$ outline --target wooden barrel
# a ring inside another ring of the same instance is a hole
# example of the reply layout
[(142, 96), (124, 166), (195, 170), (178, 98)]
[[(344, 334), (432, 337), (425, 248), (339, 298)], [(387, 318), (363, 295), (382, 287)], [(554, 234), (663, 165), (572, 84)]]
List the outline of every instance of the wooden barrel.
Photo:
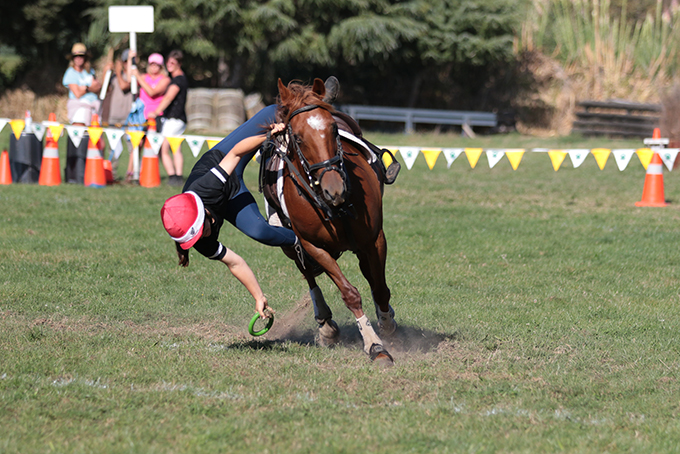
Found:
[(232, 131), (242, 124), (245, 120), (244, 97), (243, 91), (239, 89), (218, 89), (216, 99), (218, 123), (217, 121), (218, 130), (225, 133)]
[(214, 130), (216, 127), (213, 120), (214, 105), (213, 100), (215, 93), (215, 89), (198, 88), (188, 89), (186, 105), (187, 123), (187, 129), (192, 130), (201, 130), (205, 131)]

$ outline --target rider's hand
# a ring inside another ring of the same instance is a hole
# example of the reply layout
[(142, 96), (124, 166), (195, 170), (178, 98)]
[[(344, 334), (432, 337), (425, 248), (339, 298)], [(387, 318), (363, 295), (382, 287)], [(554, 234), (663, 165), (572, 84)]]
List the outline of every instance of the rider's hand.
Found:
[(285, 124), (283, 123), (276, 123), (271, 125), (270, 124), (271, 132), (272, 134), (276, 134), (284, 130), (285, 128)]
[(262, 319), (263, 318), (269, 318), (270, 314), (269, 313), (273, 312), (271, 308), (269, 308), (267, 300), (264, 296), (263, 298), (256, 301), (256, 310)]

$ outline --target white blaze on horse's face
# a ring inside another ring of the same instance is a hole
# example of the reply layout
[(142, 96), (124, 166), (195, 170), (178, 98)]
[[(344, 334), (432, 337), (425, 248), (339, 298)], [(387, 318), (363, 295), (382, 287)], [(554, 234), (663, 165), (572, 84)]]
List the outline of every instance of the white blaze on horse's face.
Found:
[[(307, 124), (313, 129), (319, 131), (324, 131), (326, 128), (326, 122), (322, 116), (318, 115), (311, 115), (307, 120)], [(322, 138), (326, 137), (325, 136), (322, 132), (321, 137)]]

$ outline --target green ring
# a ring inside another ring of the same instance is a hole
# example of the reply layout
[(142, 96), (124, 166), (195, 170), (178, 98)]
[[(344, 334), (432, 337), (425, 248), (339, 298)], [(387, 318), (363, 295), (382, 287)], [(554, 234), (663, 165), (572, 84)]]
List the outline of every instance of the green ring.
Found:
[(261, 330), (257, 332), (254, 331), (254, 326), (257, 321), (260, 317), (260, 314), (255, 314), (251, 320), (248, 327), (249, 333), (253, 336), (260, 336), (268, 332), (274, 322), (274, 318), (273, 314), (270, 314), (267, 325)]

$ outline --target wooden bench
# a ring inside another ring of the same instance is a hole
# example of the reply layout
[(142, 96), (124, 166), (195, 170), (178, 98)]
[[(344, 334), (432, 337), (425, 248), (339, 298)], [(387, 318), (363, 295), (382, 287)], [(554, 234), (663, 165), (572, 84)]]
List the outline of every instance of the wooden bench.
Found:
[(473, 135), (471, 127), (497, 127), (497, 117), (495, 113), (468, 111), (457, 111), (426, 109), (372, 106), (356, 105), (343, 105), (338, 108), (353, 117), (358, 122), (362, 120), (368, 120), (388, 122), (400, 122), (405, 124), (405, 130), (406, 134), (414, 132), (416, 124), (454, 125), (461, 126), (468, 135)]
[(586, 101), (580, 102), (576, 105), (584, 110), (576, 113), (577, 120), (573, 122), (572, 131), (589, 136), (613, 136), (636, 137), (651, 137), (654, 128), (659, 126), (661, 105), (636, 103), (625, 101), (615, 100), (611, 101)]

